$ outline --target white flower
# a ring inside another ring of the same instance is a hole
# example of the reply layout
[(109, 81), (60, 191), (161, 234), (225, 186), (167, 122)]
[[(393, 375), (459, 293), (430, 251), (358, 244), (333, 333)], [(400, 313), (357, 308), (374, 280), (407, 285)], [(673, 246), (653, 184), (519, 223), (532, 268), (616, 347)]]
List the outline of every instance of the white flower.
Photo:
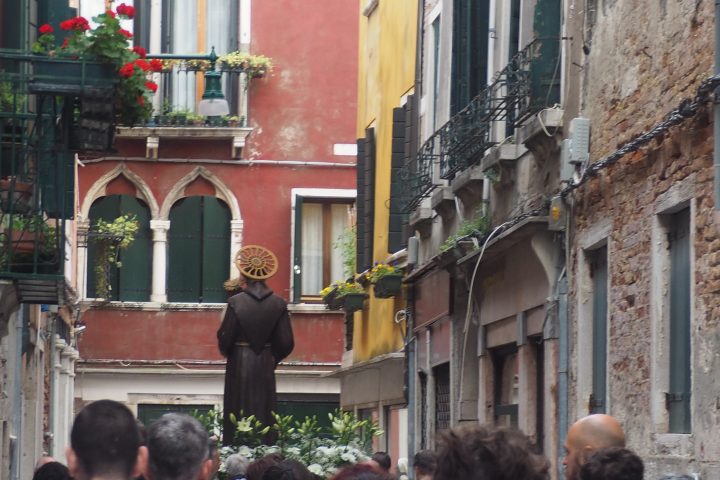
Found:
[(340, 458), (344, 461), (351, 463), (355, 463), (356, 459), (354, 454), (347, 452), (340, 454)]
[(301, 453), (301, 451), (299, 447), (287, 447), (285, 451), (286, 454), (289, 455), (299, 456)]
[(254, 453), (253, 450), (246, 446), (242, 446), (238, 449), (237, 453), (249, 460), (250, 460), (254, 457)]
[(310, 472), (315, 475), (320, 476), (324, 476), (325, 474), (324, 470), (322, 466), (316, 463), (315, 463), (313, 464), (312, 464), (307, 467)]

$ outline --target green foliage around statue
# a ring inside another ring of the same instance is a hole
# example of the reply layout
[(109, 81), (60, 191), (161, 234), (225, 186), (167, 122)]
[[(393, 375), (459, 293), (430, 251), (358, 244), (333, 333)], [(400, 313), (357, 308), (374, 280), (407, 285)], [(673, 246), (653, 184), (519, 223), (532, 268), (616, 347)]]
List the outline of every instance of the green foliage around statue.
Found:
[[(211, 436), (217, 439), (222, 463), (219, 472), (221, 479), (225, 478), (225, 461), (229, 455), (238, 453), (251, 461), (271, 453), (280, 453), (284, 458), (297, 460), (305, 465), (319, 479), (329, 478), (335, 471), (345, 465), (369, 460), (372, 449), (372, 438), (383, 434), (377, 423), (368, 419), (360, 420), (352, 413), (339, 410), (329, 414), (330, 427), (321, 427), (316, 416), (295, 419), (292, 415), (281, 415), (273, 413), (274, 425), (263, 425), (253, 416), (238, 418), (231, 414), (231, 420), (236, 430), (232, 432), (222, 432), (223, 413), (216, 408), (203, 415), (195, 412), (194, 416), (205, 426)], [(275, 445), (269, 446), (262, 444), (263, 439), (270, 431), (274, 432), (277, 439)], [(233, 436), (233, 446), (221, 447), (224, 433)]]

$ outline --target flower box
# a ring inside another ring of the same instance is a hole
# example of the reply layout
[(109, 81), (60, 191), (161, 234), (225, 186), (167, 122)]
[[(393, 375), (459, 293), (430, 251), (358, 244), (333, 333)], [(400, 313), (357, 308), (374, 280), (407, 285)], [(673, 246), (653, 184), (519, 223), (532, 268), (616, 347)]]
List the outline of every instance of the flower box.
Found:
[(348, 293), (341, 296), (340, 299), (342, 302), (342, 309), (348, 313), (351, 313), (363, 309), (365, 299), (368, 298), (368, 295), (364, 293)]
[(401, 292), (403, 275), (401, 274), (388, 274), (378, 279), (374, 285), (374, 293), (376, 298), (390, 298), (396, 296)]
[(69, 59), (61, 59), (39, 56), (33, 61), (34, 67), (35, 79), (29, 86), (31, 92), (41, 94), (64, 95), (77, 95), (81, 93), (93, 93), (97, 96), (103, 96), (112, 97), (115, 83), (117, 83), (118, 75), (115, 67), (111, 64), (94, 62), (85, 62)]
[(336, 287), (321, 299), (327, 305), (330, 310), (338, 310), (342, 309), (343, 305), (342, 299), (338, 297), (338, 291)]

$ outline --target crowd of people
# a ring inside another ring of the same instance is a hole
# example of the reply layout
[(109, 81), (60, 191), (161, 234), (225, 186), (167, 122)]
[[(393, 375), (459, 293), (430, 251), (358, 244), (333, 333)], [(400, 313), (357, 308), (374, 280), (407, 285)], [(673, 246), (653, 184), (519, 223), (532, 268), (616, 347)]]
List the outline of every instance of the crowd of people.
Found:
[[(212, 480), (221, 466), (216, 442), (196, 419), (188, 415), (169, 413), (154, 422), (145, 430), (126, 406), (112, 400), (101, 400), (89, 404), (80, 411), (72, 426), (71, 441), (66, 453), (67, 466), (49, 457), (42, 457), (32, 480)], [(437, 451), (422, 450), (413, 457), (414, 478), (418, 480), (550, 480), (550, 463), (534, 446), (528, 437), (518, 430), (474, 426), (450, 430), (440, 436)], [(644, 480), (644, 468), (642, 460), (625, 446), (625, 435), (619, 422), (611, 416), (598, 414), (586, 417), (576, 422), (567, 432), (564, 463), (566, 480)], [(274, 453), (250, 462), (238, 453), (225, 459), (226, 480), (313, 480), (317, 478), (302, 464)], [(370, 461), (347, 466), (337, 471), (331, 480), (394, 480), (399, 477), (391, 473), (391, 458), (386, 452), (376, 452)], [(684, 476), (665, 476), (662, 480), (682, 480)], [(408, 472), (400, 471), (400, 478)]]

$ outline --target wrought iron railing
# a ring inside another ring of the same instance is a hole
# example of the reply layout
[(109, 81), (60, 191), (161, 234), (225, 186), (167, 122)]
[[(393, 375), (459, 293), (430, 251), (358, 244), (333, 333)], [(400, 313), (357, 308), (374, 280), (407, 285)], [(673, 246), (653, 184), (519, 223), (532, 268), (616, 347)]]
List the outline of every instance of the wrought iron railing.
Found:
[(222, 75), (222, 91), (229, 105), (230, 113), (227, 117), (207, 119), (198, 114), (196, 107), (201, 98), (203, 93), (199, 88), (203, 82), (204, 72), (210, 67), (200, 64), (180, 60), (166, 66), (162, 72), (154, 74), (153, 79), (158, 85), (156, 96), (158, 100), (154, 102), (154, 115), (147, 123), (152, 126), (203, 126), (207, 127), (228, 126), (244, 126), (246, 120), (241, 113), (240, 102), (240, 97), (246, 81), (241, 70), (224, 69), (218, 68)]
[(493, 82), (432, 135), (421, 147), (416, 158), (404, 166), (401, 172), (405, 189), (405, 211), (412, 211), (433, 189), (433, 170), (437, 164), (440, 179), (451, 179), (459, 172), (479, 162), (487, 149), (493, 146), (493, 128), (500, 126), (513, 128), (518, 126), (530, 116), (542, 109), (553, 105), (559, 101), (559, 38), (535, 39), (512, 58), (505, 68), (496, 74)]
[[(74, 152), (69, 149), (80, 100), (76, 94), (65, 96), (45, 91), (43, 85), (57, 85), (60, 80), (53, 78), (51, 72), (46, 77), (37, 63), (36, 57), (13, 51), (0, 51), (0, 278), (13, 279), (19, 287), (21, 301), (29, 303), (55, 303), (64, 280), (65, 246), (65, 222), (72, 216), (74, 197)], [(78, 91), (82, 95), (83, 78), (78, 78)]]
[[(151, 55), (147, 57), (162, 61), (163, 67), (161, 72), (153, 74), (153, 80), (159, 85), (154, 100), (154, 114), (147, 122), (149, 126), (203, 126), (208, 127), (231, 126), (245, 126), (246, 120), (241, 111), (241, 94), (247, 87), (248, 77), (246, 69), (239, 66), (235, 68), (219, 60), (214, 50), (209, 54), (161, 54)], [(203, 95), (203, 86), (210, 72), (219, 77), (223, 95), (228, 104), (230, 113), (223, 117), (212, 117), (206, 118), (198, 114), (197, 105)]]

